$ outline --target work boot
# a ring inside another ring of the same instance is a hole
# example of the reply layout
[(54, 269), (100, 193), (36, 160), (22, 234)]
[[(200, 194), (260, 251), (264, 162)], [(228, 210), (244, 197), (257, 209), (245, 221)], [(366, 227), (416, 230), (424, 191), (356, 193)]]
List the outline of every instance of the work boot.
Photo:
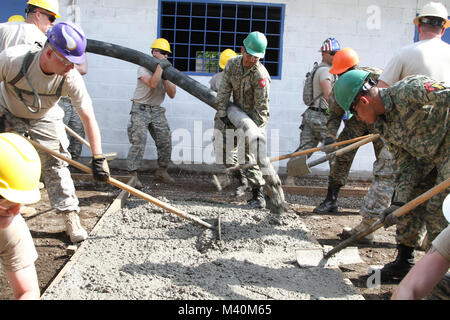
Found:
[(338, 194), (340, 189), (340, 186), (335, 186), (331, 185), (328, 187), (328, 191), (327, 196), (323, 202), (312, 211), (315, 213), (321, 213), (338, 212), (337, 199)]
[(240, 185), (238, 186), (236, 190), (232, 195), (233, 196), (239, 197), (244, 196), (248, 188), (248, 181), (246, 176), (243, 170), (239, 170), (236, 172), (236, 176), (238, 180)]
[(155, 175), (155, 177), (159, 180), (163, 182), (168, 184), (172, 184), (175, 183), (175, 180), (168, 174), (167, 169), (166, 167), (160, 167), (156, 170)]
[(396, 259), (394, 261), (387, 264), (380, 270), (381, 274), (381, 280), (387, 280), (395, 278), (399, 278), (401, 280), (411, 269), (414, 265), (414, 248), (400, 244), (397, 246), (397, 250), (398, 250)]
[(264, 194), (263, 187), (259, 187), (259, 188), (252, 189), (252, 191), (253, 197), (247, 203), (251, 208), (256, 209), (263, 209), (266, 207), (266, 203)]
[(132, 178), (134, 177), (135, 179), (135, 188), (140, 189), (144, 186), (142, 184), (138, 177), (137, 171), (131, 171), (129, 172)]
[(20, 208), (20, 214), (24, 217), (29, 217), (36, 214), (37, 212), (37, 210), (33, 207), (26, 206), (22, 205)]
[(83, 241), (87, 239), (88, 235), (86, 231), (81, 225), (79, 217), (76, 211), (72, 211), (65, 213), (64, 217), (65, 221), (66, 234), (69, 236), (72, 243), (77, 243)]
[(287, 176), (287, 178), (285, 180), (284, 185), (289, 186), (295, 186), (295, 177), (293, 176)]
[[(344, 227), (344, 228), (340, 236), (341, 236), (342, 239), (346, 239), (364, 230), (365, 230), (374, 223), (377, 219), (363, 217), (363, 218), (360, 224), (353, 228), (348, 227)], [(373, 233), (371, 233), (358, 240), (359, 243), (372, 244), (374, 238)]]

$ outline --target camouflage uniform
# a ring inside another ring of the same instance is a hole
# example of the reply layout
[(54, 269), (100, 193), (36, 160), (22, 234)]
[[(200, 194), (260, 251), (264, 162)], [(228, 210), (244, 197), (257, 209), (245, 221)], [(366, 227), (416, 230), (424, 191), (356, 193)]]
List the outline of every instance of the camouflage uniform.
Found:
[[(269, 119), (269, 93), (271, 78), (264, 66), (259, 62), (249, 70), (242, 67), (242, 56), (237, 56), (229, 60), (226, 66), (217, 97), (217, 112), (215, 118), (215, 123), (222, 122), (218, 119), (227, 116), (226, 110), (232, 95), (234, 103), (248, 115), (260, 129), (264, 135), (266, 125)], [(247, 170), (247, 176), (249, 184), (252, 188), (257, 188), (266, 184), (261, 171), (258, 166), (253, 166)], [(225, 137), (232, 132), (237, 129), (232, 125), (221, 124), (221, 126), (216, 128), (221, 132), (215, 130), (215, 140), (218, 141), (218, 136)], [(247, 143), (245, 143), (245, 159), (247, 163), (256, 163), (254, 156), (249, 152)], [(226, 153), (232, 150), (227, 150), (226, 143), (223, 146), (223, 154), (226, 159)], [(230, 167), (233, 165), (225, 162), (225, 167)]]
[[(375, 130), (380, 133), (388, 148), (394, 156), (395, 164), (399, 171), (397, 178), (393, 202), (406, 203), (428, 190), (432, 185), (436, 185), (450, 177), (450, 164), (449, 155), (450, 137), (448, 133), (448, 123), (450, 99), (450, 88), (445, 87), (428, 77), (418, 75), (408, 77), (398, 82), (394, 86), (384, 89), (380, 89), (380, 95), (385, 107), (386, 112), (375, 121)], [(400, 244), (410, 247), (419, 247), (418, 239), (420, 220), (424, 220), (427, 230), (429, 244), (448, 224), (444, 217), (441, 206), (444, 199), (449, 192), (448, 189), (428, 200), (421, 210), (416, 210), (400, 217), (397, 226), (397, 240)]]
[(169, 125), (165, 115), (165, 108), (159, 105), (153, 106), (145, 105), (133, 102), (130, 114), (131, 115), (127, 130), (129, 141), (132, 144), (129, 150), (127, 158), (127, 166), (129, 171), (133, 171), (138, 170), (144, 154), (147, 138), (147, 132), (149, 132), (154, 140), (157, 150), (157, 159), (159, 167), (167, 167), (170, 162), (172, 149), (171, 134)]
[[(80, 136), (84, 138), (85, 136), (84, 128), (81, 120), (78, 114), (73, 107), (71, 103), (70, 98), (66, 97), (61, 97), (61, 98), (58, 104), (62, 108), (64, 112), (64, 116), (63, 121), (65, 125), (66, 125)], [(69, 140), (69, 146), (68, 150), (72, 157), (72, 159), (76, 160), (80, 157), (82, 150), (83, 144), (78, 139), (67, 132), (67, 136)]]

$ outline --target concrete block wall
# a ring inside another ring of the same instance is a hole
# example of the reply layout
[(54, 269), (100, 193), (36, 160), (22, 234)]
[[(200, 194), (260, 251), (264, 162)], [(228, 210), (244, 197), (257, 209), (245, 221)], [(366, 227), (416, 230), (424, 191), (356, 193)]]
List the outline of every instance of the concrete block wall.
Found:
[[(397, 49), (414, 41), (414, 27), (412, 21), (418, 11), (427, 1), (398, 0), (394, 1), (340, 0), (323, 1), (291, 0), (260, 0), (259, 3), (285, 3), (282, 70), (281, 79), (273, 79), (271, 87), (271, 119), (267, 128), (268, 144), (268, 156), (273, 157), (294, 151), (299, 143), (301, 115), (306, 108), (301, 101), (305, 73), (309, 71), (314, 62), (321, 59), (318, 49), (325, 38), (336, 37), (343, 47), (352, 47), (359, 53), (362, 65), (384, 67)], [(158, 1), (128, 0), (60, 0), (62, 19), (74, 20), (82, 26), (88, 38), (118, 44), (149, 53), (151, 44), (157, 36), (158, 16)], [(119, 159), (126, 158), (129, 146), (126, 130), (129, 117), (132, 96), (136, 85), (136, 65), (112, 58), (88, 54), (89, 72), (84, 78), (94, 103), (96, 115), (102, 134), (104, 152), (117, 152)], [(173, 149), (172, 160), (177, 161), (187, 160), (192, 163), (207, 163), (214, 161), (211, 150), (210, 131), (213, 127), (214, 109), (193, 97), (178, 87), (177, 94), (174, 100), (167, 98), (163, 104), (172, 131)], [(371, 172), (374, 159), (373, 146), (367, 145), (359, 149), (352, 167), (352, 173)], [(156, 151), (154, 143), (149, 134), (144, 159), (156, 160)], [(207, 86), (210, 77), (194, 75), (194, 79)], [(328, 170), (328, 163), (315, 167), (316, 171)], [(274, 164), (285, 168), (286, 160)], [(449, 8), (450, 0), (444, 0), (444, 4)], [(88, 149), (83, 149), (83, 155), (89, 155)], [(318, 157), (323, 154), (317, 153), (312, 157)]]

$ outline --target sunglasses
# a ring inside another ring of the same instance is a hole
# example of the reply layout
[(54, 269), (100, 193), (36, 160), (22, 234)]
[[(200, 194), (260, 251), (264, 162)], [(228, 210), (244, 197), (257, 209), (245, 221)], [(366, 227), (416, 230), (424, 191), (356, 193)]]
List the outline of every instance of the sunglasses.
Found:
[(55, 16), (45, 12), (37, 10), (33, 11), (34, 12), (38, 12), (44, 15), (46, 15), (51, 23), (55, 22), (56, 18)]
[(67, 67), (74, 65), (74, 64), (66, 59), (59, 56), (59, 54), (58, 54), (56, 49), (54, 49), (51, 45), (50, 48), (54, 53), (54, 54), (59, 60), (59, 61)]
[(164, 55), (168, 56), (169, 54), (169, 52), (163, 50), (157, 49), (156, 50), (156, 51), (163, 55)]
[(443, 19), (436, 19), (423, 17), (423, 18), (420, 19), (420, 22), (423, 24), (428, 24), (432, 26), (437, 26), (442, 27), (444, 24), (445, 23)]
[(336, 51), (329, 51), (328, 53), (329, 55), (334, 56), (336, 53)]
[(350, 105), (349, 110), (352, 114), (357, 114), (355, 108), (359, 101), (361, 97), (368, 93), (373, 86), (377, 85), (377, 81), (373, 80), (372, 78), (368, 78), (367, 80), (362, 86), (360, 90), (355, 97), (352, 104)]

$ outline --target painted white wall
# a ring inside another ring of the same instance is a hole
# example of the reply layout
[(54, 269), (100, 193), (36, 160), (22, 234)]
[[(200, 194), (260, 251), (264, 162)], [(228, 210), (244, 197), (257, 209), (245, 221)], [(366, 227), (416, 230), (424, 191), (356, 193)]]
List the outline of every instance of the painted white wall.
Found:
[[(271, 116), (267, 129), (269, 145), (268, 156), (273, 157), (294, 151), (298, 147), (302, 111), (306, 109), (301, 100), (304, 76), (316, 61), (321, 59), (318, 49), (326, 37), (336, 37), (343, 47), (352, 47), (359, 53), (362, 65), (383, 68), (398, 48), (413, 42), (414, 32), (413, 19), (418, 11), (427, 1), (397, 0), (393, 1), (341, 0), (326, 1), (292, 0), (261, 0), (260, 3), (282, 3), (286, 5), (285, 12), (283, 46), (282, 79), (272, 81), (270, 110)], [(129, 0), (60, 0), (62, 19), (74, 20), (81, 25), (88, 38), (126, 46), (150, 54), (150, 45), (157, 36), (158, 15), (158, 0)], [(117, 152), (119, 159), (126, 158), (129, 146), (126, 130), (131, 102), (136, 83), (136, 65), (107, 57), (88, 54), (89, 70), (85, 80), (94, 103), (96, 115), (102, 134), (104, 152)], [(177, 94), (173, 100), (167, 98), (163, 104), (172, 131), (173, 147), (172, 161), (180, 160), (180, 135), (188, 133), (190, 137), (183, 146), (190, 153), (192, 163), (211, 163), (211, 143), (206, 130), (213, 128), (214, 109), (193, 97), (178, 87)], [(375, 158), (371, 144), (359, 149), (352, 167), (352, 172), (370, 172)], [(156, 159), (155, 145), (149, 134), (144, 159)], [(194, 79), (207, 86), (210, 77), (194, 75)], [(328, 163), (316, 167), (317, 170), (328, 170)], [(273, 165), (285, 166), (286, 160)], [(449, 8), (450, 0), (444, 0), (444, 4)], [(89, 155), (88, 150), (84, 148), (83, 155)], [(312, 157), (318, 157), (324, 154), (317, 153)]]

